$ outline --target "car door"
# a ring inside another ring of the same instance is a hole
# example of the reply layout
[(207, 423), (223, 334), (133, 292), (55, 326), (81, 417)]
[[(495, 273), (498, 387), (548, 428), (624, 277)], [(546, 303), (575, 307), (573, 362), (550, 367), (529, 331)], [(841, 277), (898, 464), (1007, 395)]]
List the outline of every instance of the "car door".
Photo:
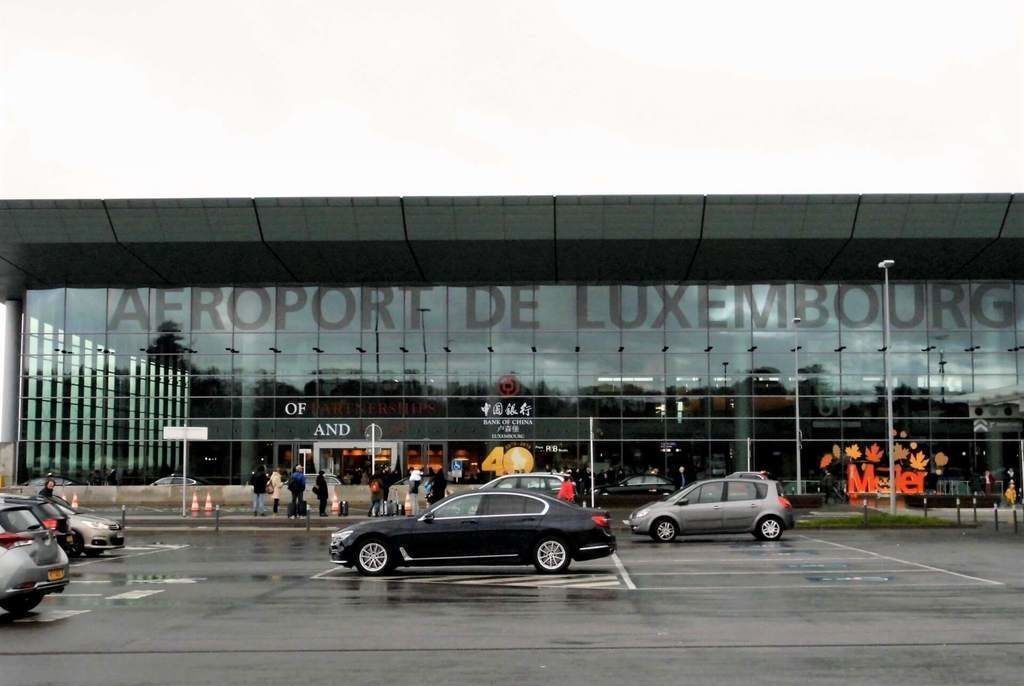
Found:
[(531, 544), (539, 524), (540, 514), (544, 509), (544, 504), (539, 499), (520, 494), (510, 493), (493, 493), (486, 494), (481, 504), (479, 516), (479, 532), (482, 554), (488, 558), (500, 563), (500, 557), (516, 558)]
[(757, 485), (751, 481), (731, 481), (726, 483), (726, 495), (722, 506), (723, 530), (738, 532), (750, 530), (753, 525), (755, 517), (760, 509), (762, 502), (758, 497)]
[(475, 493), (446, 499), (441, 505), (430, 510), (433, 519), (425, 522), (422, 517), (416, 521), (414, 527), (403, 536), (402, 545), (408, 555), (414, 559), (433, 561), (451, 560), (454, 562), (461, 558), (477, 557), (481, 552), (480, 525), (478, 514), (483, 494)]
[(720, 481), (712, 481), (701, 485), (699, 489), (688, 497), (689, 503), (681, 509), (680, 516), (682, 520), (682, 530), (687, 533), (703, 533), (720, 531), (722, 527), (722, 501), (725, 489), (725, 483)]

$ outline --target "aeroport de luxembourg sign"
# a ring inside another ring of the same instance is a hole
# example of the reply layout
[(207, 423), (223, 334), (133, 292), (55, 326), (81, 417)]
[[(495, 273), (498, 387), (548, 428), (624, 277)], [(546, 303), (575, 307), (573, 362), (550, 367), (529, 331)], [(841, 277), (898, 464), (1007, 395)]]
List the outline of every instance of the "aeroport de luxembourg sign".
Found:
[[(735, 285), (701, 284), (574, 286), (379, 287), (200, 287), (169, 289), (119, 289), (108, 306), (108, 329), (114, 331), (145, 331), (165, 321), (180, 322), (183, 328), (206, 331), (310, 330), (310, 321), (321, 331), (428, 329), (472, 330), (667, 329), (787, 328), (794, 316), (802, 318), (801, 329), (835, 326), (837, 322), (848, 328), (876, 329), (882, 326), (881, 288), (877, 284), (853, 283), (839, 285), (807, 284)], [(933, 328), (1013, 328), (1015, 321), (1013, 285), (1009, 283), (917, 282), (892, 285), (892, 326), (899, 330), (929, 325)], [(430, 308), (427, 322), (421, 322), (421, 308)]]

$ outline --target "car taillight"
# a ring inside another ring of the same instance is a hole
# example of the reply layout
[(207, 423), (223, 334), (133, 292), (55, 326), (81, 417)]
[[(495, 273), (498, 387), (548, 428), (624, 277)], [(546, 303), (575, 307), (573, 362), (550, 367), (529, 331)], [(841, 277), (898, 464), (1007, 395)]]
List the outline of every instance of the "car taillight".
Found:
[(785, 497), (779, 496), (778, 501), (781, 506), (786, 509), (792, 509), (792, 506), (789, 500)]
[(18, 547), (31, 545), (34, 542), (32, 538), (12, 533), (0, 533), (0, 548), (7, 549), (7, 550)]
[(608, 517), (604, 515), (593, 515), (591, 518), (594, 523), (599, 527), (604, 528), (610, 528), (610, 521)]
[(48, 518), (43, 520), (42, 521), (43, 525), (48, 529), (52, 530), (56, 530), (58, 526), (58, 521), (54, 518)]

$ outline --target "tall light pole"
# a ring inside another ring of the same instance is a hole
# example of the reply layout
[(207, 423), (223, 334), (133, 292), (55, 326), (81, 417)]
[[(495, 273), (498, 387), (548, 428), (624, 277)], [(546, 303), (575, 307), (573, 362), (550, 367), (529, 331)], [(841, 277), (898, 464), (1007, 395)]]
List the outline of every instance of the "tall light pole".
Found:
[(801, 494), (803, 490), (802, 469), (802, 442), (800, 406), (799, 371), (799, 353), (800, 349), (799, 338), (799, 325), (802, 321), (800, 317), (794, 317), (792, 321), (794, 326), (794, 376), (795, 398), (795, 430), (797, 494)]
[(896, 484), (894, 449), (893, 402), (893, 394), (889, 353), (890, 347), (889, 276), (889, 270), (896, 263), (891, 259), (887, 259), (878, 263), (878, 267), (883, 270), (884, 275), (883, 298), (883, 322), (884, 326), (883, 339), (884, 380), (886, 389), (887, 446), (889, 461), (890, 514), (896, 515)]
[[(420, 322), (422, 346), (424, 368), (423, 371), (423, 386), (422, 391), (425, 396), (429, 395), (428, 386), (427, 355), (427, 351), (425, 341), (425, 314), (430, 311), (430, 308), (420, 307), (418, 310), (420, 314)], [(424, 437), (424, 444), (421, 451), (421, 467), (427, 467), (429, 462), (429, 439), (428, 435)], [(441, 469), (444, 470), (444, 456), (442, 453), (441, 460), (442, 460)], [(405, 467), (408, 468), (408, 463)]]

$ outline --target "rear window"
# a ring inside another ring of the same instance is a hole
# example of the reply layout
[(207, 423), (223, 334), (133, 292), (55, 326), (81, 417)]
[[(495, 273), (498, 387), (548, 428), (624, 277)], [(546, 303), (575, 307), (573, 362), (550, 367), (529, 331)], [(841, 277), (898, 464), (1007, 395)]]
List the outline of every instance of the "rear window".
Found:
[(42, 525), (29, 509), (7, 509), (0, 512), (0, 527), (4, 532), (15, 533), (39, 529)]

